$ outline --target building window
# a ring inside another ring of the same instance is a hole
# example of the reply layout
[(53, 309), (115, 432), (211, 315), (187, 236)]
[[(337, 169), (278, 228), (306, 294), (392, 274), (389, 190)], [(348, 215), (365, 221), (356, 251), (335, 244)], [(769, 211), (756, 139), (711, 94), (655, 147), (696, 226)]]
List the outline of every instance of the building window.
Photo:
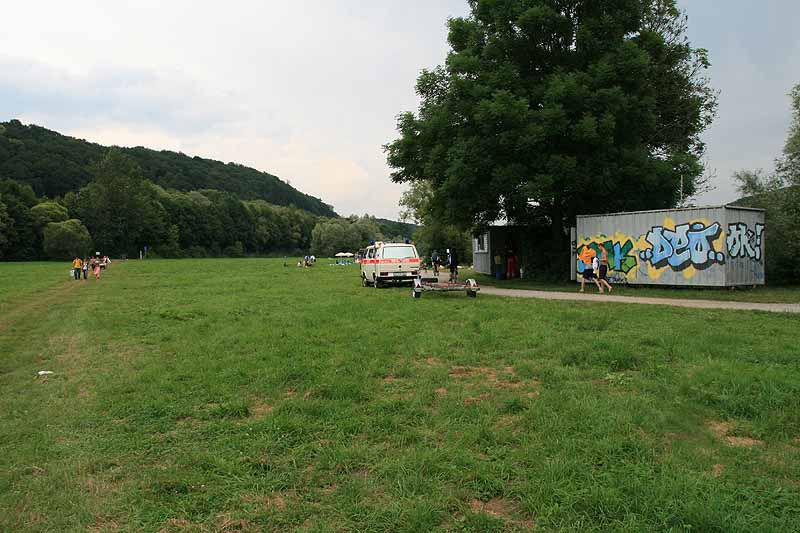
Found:
[(475, 240), (475, 252), (487, 252), (487, 240), (488, 234), (480, 234)]

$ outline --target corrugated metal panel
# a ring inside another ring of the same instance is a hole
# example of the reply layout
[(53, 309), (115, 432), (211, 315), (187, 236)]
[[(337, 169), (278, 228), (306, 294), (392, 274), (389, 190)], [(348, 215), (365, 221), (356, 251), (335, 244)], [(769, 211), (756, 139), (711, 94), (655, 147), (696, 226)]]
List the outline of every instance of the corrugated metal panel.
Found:
[[(587, 245), (598, 251), (602, 248), (608, 250), (611, 277), (633, 284), (706, 286), (722, 286), (763, 283), (763, 225), (761, 227), (761, 250), (759, 254), (760, 266), (754, 266), (755, 258), (736, 257), (729, 262), (729, 248), (733, 246), (738, 254), (749, 253), (750, 247), (743, 252), (735, 246), (739, 241), (727, 242), (729, 223), (737, 225), (746, 224), (755, 235), (757, 224), (763, 224), (763, 212), (758, 210), (712, 207), (653, 211), (577, 217), (577, 254)], [(576, 259), (578, 274), (584, 270), (584, 264)]]
[(491, 266), (491, 234), (488, 232), (483, 235), (485, 239), (485, 251), (479, 251), (478, 238), (473, 238), (473, 268), (476, 272), (488, 275), (492, 275)]
[(765, 212), (758, 210), (726, 207), (726, 253), (727, 257), (726, 274), (726, 286), (749, 285), (763, 285), (765, 281), (764, 251), (765, 247)]

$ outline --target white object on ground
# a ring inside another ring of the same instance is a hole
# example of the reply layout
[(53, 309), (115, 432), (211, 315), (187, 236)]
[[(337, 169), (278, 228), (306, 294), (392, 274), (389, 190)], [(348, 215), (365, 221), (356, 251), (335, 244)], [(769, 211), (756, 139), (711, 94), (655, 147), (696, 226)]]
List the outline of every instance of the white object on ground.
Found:
[(42, 370), (38, 372), (39, 377), (40, 376), (42, 376), (54, 374), (54, 371)]

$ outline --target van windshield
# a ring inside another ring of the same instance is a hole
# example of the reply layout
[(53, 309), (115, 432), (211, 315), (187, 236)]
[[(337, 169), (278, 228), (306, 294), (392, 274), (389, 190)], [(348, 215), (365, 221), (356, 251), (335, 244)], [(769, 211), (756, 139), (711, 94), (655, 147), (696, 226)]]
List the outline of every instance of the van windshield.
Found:
[(416, 258), (417, 256), (413, 246), (394, 246), (383, 248), (383, 259), (397, 259)]

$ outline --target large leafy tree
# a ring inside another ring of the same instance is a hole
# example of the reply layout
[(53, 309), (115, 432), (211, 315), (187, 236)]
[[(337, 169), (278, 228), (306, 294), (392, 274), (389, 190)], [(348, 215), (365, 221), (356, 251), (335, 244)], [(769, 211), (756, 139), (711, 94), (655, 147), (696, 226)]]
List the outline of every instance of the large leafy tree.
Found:
[(6, 252), (6, 248), (8, 244), (11, 231), (14, 221), (8, 214), (6, 206), (0, 200), (0, 261), (4, 258)]
[(399, 138), (385, 147), (394, 182), (425, 183), (430, 186), (429, 210), (436, 220), (466, 228), (485, 226), (502, 217), (516, 222), (552, 225), (553, 246), (562, 251), (566, 227), (577, 214), (676, 206), (683, 180), (683, 193), (691, 196), (702, 182), (704, 147), (699, 135), (712, 122), (717, 97), (702, 74), (709, 65), (705, 51), (693, 48), (685, 36), (686, 19), (671, 0), (469, 0), (471, 15), (449, 21), (450, 52), (444, 66), (420, 74), (416, 88), (421, 101), (418, 113), (403, 113), (398, 120)]
[(66, 207), (54, 201), (43, 201), (32, 207), (30, 211), (36, 228), (41, 233), (47, 225), (52, 222), (62, 222), (68, 220), (68, 211)]
[(768, 283), (790, 283), (797, 284), (800, 279), (800, 263), (796, 260), (800, 255), (800, 83), (793, 88), (790, 94), (792, 111), (792, 120), (783, 153), (776, 161), (776, 172), (768, 173), (760, 170), (750, 171), (744, 170), (734, 173), (734, 179), (737, 183), (739, 192), (744, 196), (737, 204), (766, 209), (767, 235), (765, 257)]
[(335, 219), (322, 219), (314, 227), (311, 234), (311, 252), (321, 257), (331, 257), (338, 252), (354, 252), (360, 248), (366, 246), (370, 241), (379, 240), (384, 238), (375, 219), (368, 216), (360, 217), (352, 216), (347, 218)]
[(469, 259), (471, 255), (472, 247), (470, 232), (452, 224), (445, 223), (438, 219), (433, 212), (431, 206), (433, 192), (429, 183), (422, 181), (418, 181), (411, 184), (409, 188), (404, 192), (399, 204), (403, 209), (401, 213), (402, 218), (412, 221), (419, 226), (412, 236), (419, 253), (428, 263), (434, 251), (443, 258), (447, 249), (455, 249), (462, 262)]
[(61, 222), (49, 222), (44, 229), (44, 238), (43, 242), (44, 250), (48, 257), (55, 259), (67, 259), (77, 256), (85, 256), (91, 253), (92, 241), (88, 231), (84, 225), (77, 219), (72, 219)]
[(143, 176), (141, 170), (134, 160), (117, 149), (110, 149), (104, 158), (93, 167), (94, 181), (80, 191), (77, 201), (77, 212), (88, 228), (97, 247), (107, 254), (114, 255), (135, 255), (142, 246), (156, 244), (151, 240), (167, 231), (163, 219), (163, 208), (157, 204), (156, 193)]
[(782, 157), (777, 161), (777, 169), (779, 178), (783, 183), (800, 186), (800, 83), (793, 88), (790, 94), (792, 111), (792, 119), (787, 140), (784, 148)]
[(3, 227), (0, 248), (0, 258), (7, 260), (30, 260), (39, 258), (41, 248), (41, 241), (36, 230), (35, 221), (30, 209), (37, 204), (37, 199), (31, 187), (8, 179), (0, 179), (0, 202), (4, 207), (0, 223)]

